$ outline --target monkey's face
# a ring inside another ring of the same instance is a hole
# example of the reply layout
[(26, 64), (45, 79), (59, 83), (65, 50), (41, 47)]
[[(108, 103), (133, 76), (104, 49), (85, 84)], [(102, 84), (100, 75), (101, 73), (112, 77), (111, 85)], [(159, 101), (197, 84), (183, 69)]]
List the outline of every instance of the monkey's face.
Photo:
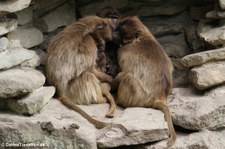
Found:
[[(95, 37), (99, 38), (97, 40), (104, 43), (104, 41), (107, 41), (112, 40), (113, 34), (112, 24), (111, 20), (107, 19), (103, 19), (105, 20), (103, 21), (99, 24), (97, 24), (96, 29), (94, 35), (95, 33)], [(101, 42), (100, 44), (102, 44)]]

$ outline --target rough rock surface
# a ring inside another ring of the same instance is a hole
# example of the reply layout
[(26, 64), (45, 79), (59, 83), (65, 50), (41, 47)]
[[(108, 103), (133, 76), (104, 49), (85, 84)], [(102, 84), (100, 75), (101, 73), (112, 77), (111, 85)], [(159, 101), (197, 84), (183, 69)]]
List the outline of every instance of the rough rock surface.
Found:
[(219, 2), (221, 9), (225, 10), (225, 1), (223, 0), (219, 0)]
[(18, 68), (14, 68), (6, 71), (1, 71), (0, 74), (0, 98), (9, 98), (18, 96), (22, 95), (27, 94), (38, 88), (39, 88), (44, 85), (45, 80), (45, 76), (40, 72), (36, 70), (29, 68), (21, 68), (23, 69)]
[(30, 48), (35, 46), (38, 45), (43, 42), (43, 35), (41, 31), (36, 28), (32, 27), (28, 28), (24, 28), (20, 27), (13, 31), (8, 34), (7, 36), (9, 40), (20, 40), (21, 46), (25, 48)]
[(219, 62), (214, 62), (205, 64), (201, 66), (199, 66), (192, 68), (189, 74), (189, 78), (192, 83), (196, 88), (200, 90), (204, 90), (210, 88), (214, 86), (219, 85), (225, 82), (225, 61), (217, 61)]
[[(118, 128), (107, 128), (100, 131), (97, 142), (99, 147), (106, 148), (110, 148), (119, 146), (123, 145), (127, 145), (140, 144), (148, 142), (153, 142), (159, 140), (165, 139), (168, 137), (167, 130), (167, 124), (164, 120), (164, 118), (163, 113), (158, 110), (149, 109), (141, 108), (128, 108), (123, 111), (123, 115), (116, 117), (112, 122), (116, 124), (120, 124), (124, 126), (127, 130), (122, 130)], [(148, 116), (149, 114), (149, 117), (145, 117)]]
[(221, 49), (216, 49), (203, 52), (195, 53), (196, 54), (191, 54), (186, 56), (181, 59), (181, 62), (184, 66), (189, 67), (201, 65), (206, 63), (210, 61), (212, 61), (225, 60), (225, 48), (219, 48)]
[[(126, 134), (121, 133), (120, 127), (108, 127), (100, 131), (95, 129), (87, 120), (82, 117), (77, 113), (69, 109), (62, 105), (59, 101), (55, 99), (51, 99), (49, 103), (42, 109), (41, 113), (36, 114), (31, 117), (22, 116), (4, 113), (1, 112), (0, 117), (0, 133), (1, 143), (5, 144), (9, 140), (14, 143), (20, 143), (18, 142), (28, 143), (32, 142), (42, 143), (45, 145), (50, 146), (50, 148), (84, 148), (97, 149), (97, 144), (104, 140), (111, 143), (109, 147), (121, 144), (122, 145), (129, 145), (129, 143), (133, 142), (140, 143), (137, 141), (144, 142), (149, 138), (149, 140), (157, 138), (157, 140), (161, 140), (168, 137), (167, 130), (167, 125), (164, 119), (163, 114), (159, 111), (151, 109), (139, 108), (129, 108), (124, 111), (121, 109), (117, 108), (116, 116), (112, 119), (108, 119), (104, 117), (109, 107), (108, 104), (104, 104), (85, 106), (81, 106), (82, 110), (83, 109), (92, 116), (100, 120), (120, 124), (130, 133)], [(130, 135), (130, 141), (128, 137), (127, 139), (128, 142), (122, 142), (126, 135)], [(113, 143), (111, 138), (109, 141), (109, 134), (113, 134), (112, 135), (115, 139)], [(132, 114), (138, 117), (134, 118)], [(46, 124), (42, 122), (49, 122)], [(107, 131), (106, 135), (103, 133)], [(8, 133), (9, 130), (12, 133)], [(33, 135), (35, 132), (35, 136)]]
[(23, 25), (31, 21), (33, 16), (33, 11), (31, 7), (24, 9), (20, 11), (16, 12), (17, 19), (18, 21), (18, 25)]
[[(30, 117), (23, 116), (10, 113), (6, 112), (5, 113), (1, 112), (0, 117), (0, 142), (6, 147), (7, 143), (11, 143), (15, 144), (24, 143), (22, 144), (27, 145), (35, 143), (36, 148), (53, 148), (78, 148), (93, 149), (97, 149), (96, 141), (96, 129), (83, 118), (78, 114), (70, 110), (64, 106), (56, 99), (52, 99), (42, 110), (41, 113), (35, 115)], [(72, 127), (73, 125), (79, 125), (79, 130)]]
[(15, 12), (23, 9), (29, 6), (29, 5), (31, 1), (32, 0), (5, 0), (7, 1), (2, 0), (4, 1), (0, 1), (0, 11)]
[(181, 12), (185, 10), (186, 7), (181, 5), (172, 5), (170, 6), (166, 5), (164, 6), (163, 5), (156, 7), (157, 6), (153, 7), (145, 6), (140, 9), (137, 13), (137, 15), (142, 16), (150, 16), (165, 15), (173, 15)]
[[(225, 148), (225, 144), (223, 140), (225, 139), (225, 130), (217, 131), (212, 131), (204, 130), (202, 131), (189, 134), (185, 134), (181, 133), (177, 134), (177, 139), (174, 145), (168, 149), (207, 149), (212, 149), (216, 148), (217, 149), (221, 149)], [(162, 141), (151, 145), (147, 145), (143, 148), (140, 149), (163, 149), (167, 148), (166, 143), (166, 141)]]
[(221, 87), (216, 88), (204, 94), (198, 93), (194, 90), (190, 88), (174, 88), (172, 92), (171, 101), (169, 104), (169, 107), (173, 118), (173, 122), (177, 125), (187, 129), (196, 130), (200, 130), (204, 129), (215, 130), (225, 127), (225, 121), (224, 117), (225, 113), (225, 99), (224, 101), (225, 93), (225, 86), (221, 86)]
[[(1, 39), (0, 37), (0, 52), (6, 51), (5, 50), (7, 49), (9, 42), (7, 38), (6, 37), (2, 37)], [(1, 56), (1, 53), (0, 54)]]
[(198, 35), (207, 42), (211, 44), (216, 46), (219, 45), (223, 45), (225, 41), (225, 26), (220, 26), (214, 27), (214, 26), (210, 24), (210, 21), (207, 25), (207, 22), (201, 22), (198, 27)]
[(59, 27), (64, 26), (69, 24), (73, 21), (75, 20), (75, 9), (68, 4), (64, 4), (64, 5), (58, 8), (52, 12), (48, 14), (42, 18), (36, 21), (35, 26), (43, 32), (49, 32), (53, 31)]
[(0, 53), (0, 70), (5, 69), (7, 69), (20, 64), (21, 63), (34, 57), (35, 56), (35, 52), (33, 51), (28, 50), (21, 48), (10, 48), (5, 51)]
[(122, 0), (118, 1), (112, 0), (106, 0), (102, 1), (94, 1), (88, 4), (78, 8), (80, 13), (81, 13), (81, 17), (82, 16), (92, 15), (96, 13), (96, 8), (100, 8), (99, 9), (104, 7), (107, 6), (111, 6), (116, 9), (122, 8), (124, 6), (128, 3), (128, 0)]
[(13, 111), (19, 114), (30, 115), (32, 115), (38, 112), (47, 104), (54, 94), (55, 92), (55, 88), (53, 87), (42, 87), (40, 88), (33, 91), (33, 92), (26, 96), (21, 98), (22, 99), (9, 99), (8, 102), (8, 107)]
[(184, 34), (181, 34), (177, 35), (171, 35), (165, 36), (158, 38), (159, 43), (162, 45), (166, 53), (170, 56), (178, 58), (182, 57), (190, 53), (190, 50), (185, 40), (184, 41), (185, 37)]
[(28, 60), (23, 62), (22, 64), (21, 62), (21, 66), (32, 67), (34, 68), (40, 65), (40, 64), (45, 65), (46, 59), (47, 54), (42, 50), (40, 49), (34, 49), (30, 51), (34, 51), (35, 52), (35, 56), (32, 58)]
[(0, 21), (0, 36), (6, 34), (11, 31), (15, 30), (17, 27), (17, 20), (15, 19), (10, 19), (6, 18), (4, 22)]

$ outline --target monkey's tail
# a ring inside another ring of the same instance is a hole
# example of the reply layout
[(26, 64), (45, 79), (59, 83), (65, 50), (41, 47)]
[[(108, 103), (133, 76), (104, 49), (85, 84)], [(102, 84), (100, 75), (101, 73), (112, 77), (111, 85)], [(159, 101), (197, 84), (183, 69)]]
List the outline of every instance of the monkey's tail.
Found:
[(161, 110), (164, 114), (165, 120), (167, 121), (169, 133), (170, 136), (167, 143), (168, 147), (172, 146), (175, 143), (176, 139), (176, 135), (173, 124), (172, 119), (169, 108), (168, 107), (163, 101), (156, 101), (154, 104), (154, 108)]
[(60, 97), (59, 99), (64, 105), (78, 113), (86, 119), (91, 123), (98, 129), (101, 129), (111, 124), (103, 122), (97, 120), (93, 118), (79, 107), (77, 105), (70, 101), (71, 100), (67, 97), (63, 96), (64, 97)]

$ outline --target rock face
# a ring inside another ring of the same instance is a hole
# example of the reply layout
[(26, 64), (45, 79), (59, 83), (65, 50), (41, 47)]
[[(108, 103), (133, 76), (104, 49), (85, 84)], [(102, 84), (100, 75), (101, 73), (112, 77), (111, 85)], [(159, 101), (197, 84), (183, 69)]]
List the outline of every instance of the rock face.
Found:
[(214, 86), (219, 85), (225, 82), (225, 74), (224, 76), (225, 70), (225, 61), (219, 61), (221, 62), (208, 63), (198, 67), (193, 68), (190, 72), (189, 77), (189, 78), (192, 83), (197, 89), (202, 90), (210, 88)]
[(18, 96), (22, 95), (27, 94), (38, 88), (39, 88), (43, 85), (45, 81), (45, 77), (43, 74), (36, 70), (29, 68), (24, 68), (22, 69), (16, 68), (12, 69), (10, 69), (6, 71), (1, 71), (0, 74), (0, 98), (9, 98)]
[(9, 33), (7, 36), (9, 40), (20, 40), (21, 46), (25, 48), (30, 48), (35, 46), (38, 45), (43, 42), (43, 36), (42, 32), (37, 29), (38, 28), (31, 27), (29, 28), (18, 28), (15, 30)]
[(3, 37), (1, 38), (0, 39), (0, 52), (2, 52), (6, 50), (8, 46), (9, 41), (8, 40), (7, 38)]
[(225, 94), (225, 86), (224, 86), (213, 89), (211, 91), (204, 94), (196, 93), (193, 89), (187, 88), (177, 88), (173, 89), (171, 101), (169, 104), (169, 107), (172, 114), (173, 120), (173, 122), (177, 125), (187, 129), (196, 130), (200, 130), (204, 129), (215, 130), (225, 127), (224, 123), (225, 123), (224, 115), (225, 107), (225, 102), (224, 98)]
[(170, 6), (166, 5), (164, 6), (152, 7), (146, 6), (142, 7), (137, 13), (139, 16), (150, 16), (165, 15), (173, 15), (181, 12), (185, 10), (186, 7), (181, 5), (172, 5)]
[(5, 34), (16, 29), (17, 27), (17, 20), (15, 19), (6, 19), (4, 22), (0, 21), (0, 36)]
[(20, 25), (25, 25), (25, 24), (30, 22), (32, 20), (33, 14), (33, 10), (31, 8), (28, 8), (24, 9), (20, 11), (16, 12), (16, 14), (19, 26)]
[(189, 67), (201, 65), (206, 63), (212, 61), (224, 60), (225, 58), (225, 48), (219, 48), (221, 49), (216, 49), (203, 52), (195, 53), (196, 54), (191, 54), (186, 56), (181, 59), (181, 62), (184, 66)]
[(53, 31), (59, 27), (67, 25), (73, 21), (75, 20), (75, 9), (68, 4), (64, 4), (64, 5), (58, 8), (54, 11), (48, 14), (42, 18), (36, 21), (35, 26), (43, 32), (49, 32)]
[(216, 27), (212, 26), (214, 25), (206, 24), (208, 22), (203, 22), (199, 24), (198, 31), (199, 36), (207, 42), (211, 44), (216, 46), (217, 45), (223, 45), (223, 44), (225, 41), (225, 26), (220, 26)]
[(53, 87), (42, 87), (38, 89), (37, 89), (33, 92), (28, 95), (29, 96), (24, 97), (21, 99), (12, 99), (8, 101), (8, 107), (13, 111), (19, 114), (32, 115), (38, 112), (47, 104), (54, 94), (55, 92), (55, 88)]
[(32, 0), (8, 0), (4, 1), (1, 1), (0, 4), (0, 11), (15, 12), (23, 9), (29, 6), (29, 5), (31, 1)]
[[(225, 145), (223, 141), (225, 138), (225, 130), (217, 131), (212, 131), (204, 130), (202, 131), (190, 134), (178, 134), (177, 136), (177, 140), (173, 146), (168, 149), (197, 149), (204, 148), (211, 149), (216, 148), (221, 149), (225, 148)], [(166, 143), (166, 141), (164, 141), (151, 145), (147, 146), (141, 149), (162, 149), (167, 148)]]
[[(164, 139), (168, 137), (167, 130), (167, 125), (164, 119), (163, 114), (159, 111), (151, 109), (139, 108), (130, 108), (125, 110), (117, 109), (117, 115), (114, 119), (110, 119), (104, 118), (105, 114), (108, 109), (108, 104), (104, 104), (85, 106), (80, 106), (89, 113), (92, 111), (91, 115), (96, 118), (102, 120), (109, 122), (120, 124), (125, 128), (120, 129), (120, 127), (108, 127), (102, 130), (97, 130), (85, 119), (75, 112), (69, 109), (64, 106), (56, 99), (52, 99), (39, 114), (37, 114), (31, 117), (20, 116), (11, 114), (3, 113), (0, 114), (1, 125), (0, 126), (0, 133), (1, 143), (5, 144), (9, 140), (15, 143), (23, 142), (24, 143), (35, 142), (42, 143), (52, 148), (84, 148), (97, 149), (97, 142), (99, 147), (104, 145), (110, 148), (114, 146), (121, 145), (128, 145), (131, 143), (138, 144), (136, 143), (144, 142), (153, 140), (160, 140)], [(41, 125), (44, 122), (48, 122), (49, 126), (47, 128)], [(124, 129), (129, 133), (126, 134), (122, 133)], [(136, 119), (132, 118), (137, 115)], [(10, 134), (6, 135), (9, 130)], [(125, 139), (129, 142), (122, 142), (126, 140)], [(2, 136), (8, 136), (6, 138)], [(35, 132), (35, 136), (33, 135)]]
[(0, 70), (2, 69), (6, 69), (10, 68), (14, 66), (16, 66), (27, 60), (28, 60), (35, 56), (35, 52), (34, 51), (30, 51), (22, 48), (12, 48), (8, 49), (8, 50), (4, 52), (0, 52)]
[(97, 140), (98, 146), (102, 148), (110, 148), (125, 145), (144, 144), (142, 143), (152, 142), (160, 140), (165, 139), (168, 137), (167, 127), (167, 123), (164, 120), (164, 118), (163, 113), (157, 110), (141, 108), (128, 108), (123, 111), (123, 115), (120, 116), (115, 118), (116, 119), (111, 122), (116, 124), (120, 124), (125, 127), (126, 130), (122, 130), (118, 128), (106, 128), (100, 131), (100, 133)]
[[(0, 118), (1, 124), (0, 129), (0, 133), (1, 137), (0, 142), (6, 146), (9, 140), (15, 144), (24, 143), (24, 144), (37, 143), (36, 148), (43, 148), (40, 146), (44, 146), (46, 148), (83, 148), (98, 149), (95, 141), (96, 137), (95, 132), (96, 134), (96, 129), (83, 118), (78, 114), (70, 110), (61, 104), (58, 100), (52, 99), (49, 104), (47, 104), (40, 114), (37, 114), (31, 117), (20, 116), (10, 113), (1, 113)], [(80, 129), (76, 129), (71, 126), (75, 124), (80, 125)], [(46, 128), (42, 125), (47, 123), (51, 125)], [(2, 137), (6, 135), (8, 137)]]

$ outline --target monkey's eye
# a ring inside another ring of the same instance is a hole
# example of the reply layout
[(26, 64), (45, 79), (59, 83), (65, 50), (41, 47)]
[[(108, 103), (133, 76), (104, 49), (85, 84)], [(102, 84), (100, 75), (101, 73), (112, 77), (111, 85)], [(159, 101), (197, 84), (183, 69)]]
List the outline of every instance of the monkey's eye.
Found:
[(100, 30), (104, 29), (104, 25), (100, 24), (102, 25), (98, 25), (97, 28), (99, 30)]

